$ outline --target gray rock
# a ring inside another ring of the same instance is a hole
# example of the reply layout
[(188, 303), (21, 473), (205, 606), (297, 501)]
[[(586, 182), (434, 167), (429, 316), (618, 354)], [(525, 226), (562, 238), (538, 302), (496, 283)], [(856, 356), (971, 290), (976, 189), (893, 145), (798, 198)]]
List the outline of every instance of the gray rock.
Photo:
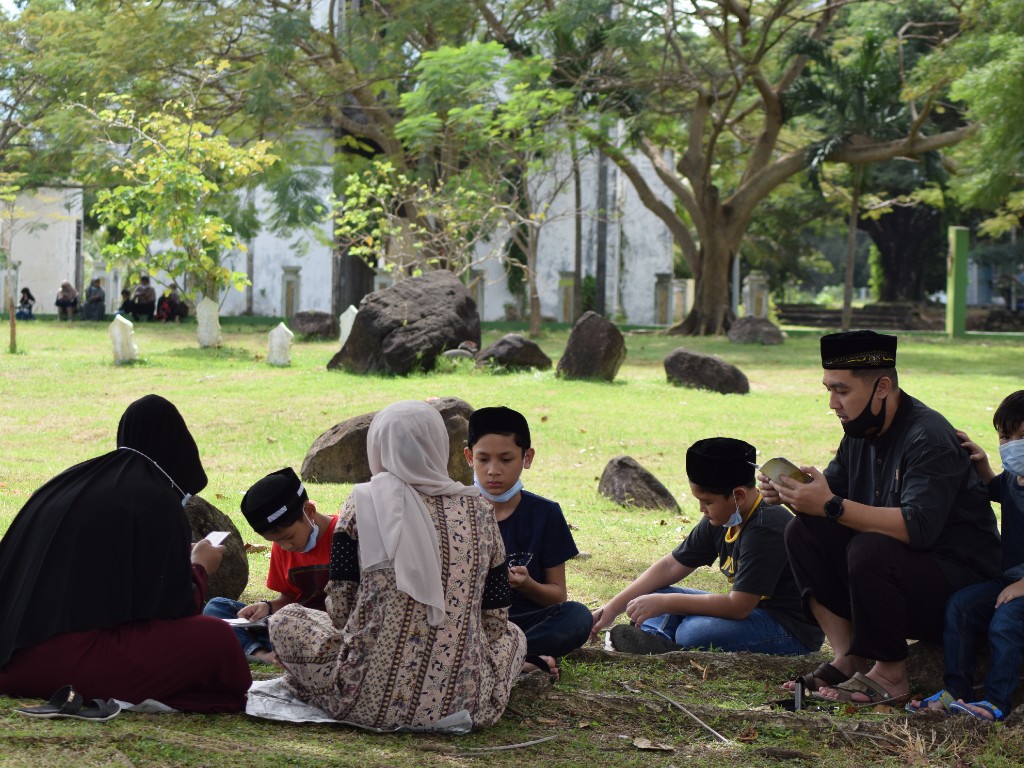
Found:
[(727, 336), (730, 341), (736, 343), (771, 345), (778, 345), (784, 343), (784, 336), (781, 330), (765, 318), (747, 316), (734, 321), (729, 330)]
[(599, 492), (622, 506), (633, 506), (648, 509), (663, 509), (678, 513), (681, 509), (673, 496), (659, 480), (631, 457), (623, 455), (614, 458), (608, 462), (601, 476), (598, 488)]
[(403, 279), (393, 285), (366, 296), (361, 303), (350, 333), (344, 345), (328, 364), (328, 369), (340, 369), (353, 373), (406, 375), (416, 370), (429, 371), (433, 369), (436, 359), (444, 350), (458, 348), (462, 342), (469, 341), (480, 345), (480, 321), (476, 306), (469, 292), (454, 274), (446, 270), (436, 270), (415, 278)]
[(735, 366), (715, 356), (691, 352), (683, 348), (679, 348), (670, 353), (664, 360), (664, 366), (669, 383), (695, 388), (706, 389), (726, 394), (745, 394), (749, 392), (749, 383), (747, 377)]
[(295, 314), (291, 319), (290, 327), (294, 333), (302, 337), (309, 338), (329, 339), (338, 337), (338, 321), (331, 313), (315, 311), (302, 311)]
[(452, 350), (447, 350), (441, 353), (441, 357), (449, 359), (465, 359), (470, 360), (474, 359), (473, 353), (464, 349), (450, 349)]
[(185, 513), (191, 527), (193, 540), (198, 541), (213, 531), (228, 531), (230, 534), (223, 543), (225, 550), (221, 564), (217, 571), (209, 576), (207, 597), (225, 597), (237, 601), (248, 584), (249, 568), (243, 540), (237, 528), (228, 516), (203, 498), (197, 495), (191, 498), (184, 508)]
[(477, 354), (477, 364), (482, 366), (489, 363), (509, 370), (530, 369), (546, 370), (551, 368), (553, 362), (541, 349), (536, 343), (520, 334), (510, 333), (488, 346)]
[(581, 316), (572, 329), (564, 352), (557, 366), (557, 376), (569, 379), (601, 379), (609, 382), (613, 380), (626, 356), (626, 348), (624, 338), (616, 326), (604, 317), (592, 311), (588, 311)]
[[(366, 440), (369, 427), (375, 412), (353, 417), (336, 425), (322, 434), (314, 441), (303, 462), (300, 473), (304, 481), (323, 483), (356, 483), (369, 481), (371, 477), (366, 450)], [(465, 459), (463, 451), (466, 445), (468, 429), (468, 418), (474, 409), (467, 402), (455, 397), (433, 398), (427, 401), (442, 414), (449, 437), (449, 456), (448, 467), (449, 477), (468, 485), (472, 483), (472, 471)]]

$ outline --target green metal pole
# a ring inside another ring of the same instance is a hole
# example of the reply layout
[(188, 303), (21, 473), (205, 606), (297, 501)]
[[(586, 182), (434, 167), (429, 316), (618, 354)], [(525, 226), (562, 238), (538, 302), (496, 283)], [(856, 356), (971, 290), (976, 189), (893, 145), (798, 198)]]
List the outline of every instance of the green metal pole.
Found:
[(949, 252), (947, 264), (947, 283), (946, 334), (953, 338), (966, 336), (966, 304), (969, 233), (968, 228), (955, 226), (948, 229), (949, 245)]

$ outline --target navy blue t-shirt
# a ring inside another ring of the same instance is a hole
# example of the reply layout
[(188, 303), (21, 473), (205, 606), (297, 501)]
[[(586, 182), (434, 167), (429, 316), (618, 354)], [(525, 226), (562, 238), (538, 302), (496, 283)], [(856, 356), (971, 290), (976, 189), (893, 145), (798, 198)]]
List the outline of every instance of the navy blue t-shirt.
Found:
[[(577, 555), (578, 551), (568, 525), (558, 504), (524, 490), (521, 494), (520, 502), (509, 517), (498, 522), (507, 556), (516, 553), (530, 553), (532, 558), (526, 567), (531, 578), (539, 583), (546, 583), (545, 569), (560, 565)], [(522, 595), (519, 591), (513, 589), (513, 600), (509, 616), (514, 616), (540, 609), (544, 607)]]
[(1001, 512), (1002, 568), (1004, 572), (1024, 564), (1024, 487), (1017, 484), (1017, 476), (1004, 470), (991, 481), (988, 486), (990, 499), (1001, 504)]

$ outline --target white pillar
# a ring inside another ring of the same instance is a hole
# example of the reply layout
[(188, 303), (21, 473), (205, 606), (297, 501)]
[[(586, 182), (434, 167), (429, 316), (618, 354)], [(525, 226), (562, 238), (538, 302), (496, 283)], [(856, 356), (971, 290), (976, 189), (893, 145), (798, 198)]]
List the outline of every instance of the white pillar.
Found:
[(268, 335), (268, 348), (267, 363), (276, 366), (289, 366), (291, 361), (290, 349), (294, 333), (288, 329), (284, 322), (280, 322)]
[(121, 315), (117, 315), (108, 327), (108, 332), (112, 342), (114, 359), (116, 364), (123, 364), (132, 363), (138, 360), (138, 349), (134, 339), (134, 324)]
[(197, 305), (196, 312), (198, 324), (197, 337), (199, 346), (203, 348), (216, 347), (220, 345), (222, 341), (221, 329), (219, 321), (219, 307), (217, 303), (208, 297), (204, 297)]

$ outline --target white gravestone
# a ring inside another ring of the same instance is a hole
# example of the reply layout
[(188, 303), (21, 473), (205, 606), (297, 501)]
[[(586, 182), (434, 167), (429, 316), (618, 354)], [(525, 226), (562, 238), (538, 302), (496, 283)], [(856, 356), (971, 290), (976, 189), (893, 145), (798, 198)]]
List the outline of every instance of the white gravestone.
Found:
[(197, 304), (196, 311), (198, 325), (197, 336), (199, 346), (203, 348), (216, 347), (220, 345), (222, 340), (221, 329), (219, 321), (219, 305), (209, 297), (205, 297)]
[(282, 366), (289, 366), (291, 361), (290, 350), (294, 333), (282, 322), (269, 332), (267, 363), (271, 365)]
[(134, 324), (121, 315), (117, 315), (108, 327), (108, 332), (112, 342), (115, 363), (120, 364), (134, 363), (138, 358), (138, 349), (134, 339)]
[(339, 350), (344, 346), (351, 332), (358, 309), (354, 306), (350, 304), (347, 309), (339, 316), (340, 338)]

